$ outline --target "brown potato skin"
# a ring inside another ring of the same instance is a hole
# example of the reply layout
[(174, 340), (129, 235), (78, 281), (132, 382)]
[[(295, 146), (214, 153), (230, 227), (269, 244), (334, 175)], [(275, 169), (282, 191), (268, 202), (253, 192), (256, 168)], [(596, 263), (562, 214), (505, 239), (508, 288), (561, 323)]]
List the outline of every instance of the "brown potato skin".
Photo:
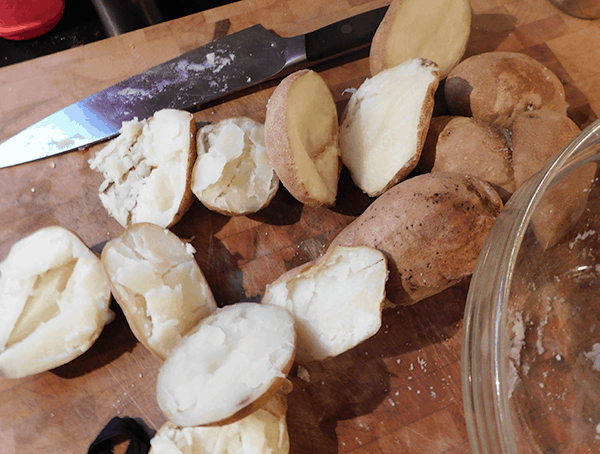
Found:
[(462, 173), (475, 176), (484, 180), (491, 184), (505, 203), (515, 190), (515, 183), (511, 157), (512, 153), (511, 134), (509, 130), (469, 117), (456, 116), (449, 121), (440, 134), (437, 141), (434, 164), (431, 171), (436, 172), (440, 171)]
[(193, 117), (190, 120), (190, 146), (187, 165), (186, 176), (185, 191), (177, 211), (173, 219), (165, 228), (169, 228), (178, 223), (191, 207), (196, 198), (191, 189), (192, 175), (195, 162), (197, 158), (197, 144), (196, 140), (197, 130), (197, 126)]
[(362, 245), (377, 248), (387, 256), (390, 273), (386, 291), (389, 301), (399, 305), (410, 305), (444, 290), (460, 282), (472, 274), (480, 252), (491, 228), (503, 205), (501, 198), (489, 184), (475, 177), (454, 173), (440, 172), (420, 175), (404, 181), (384, 193), (334, 239), (329, 248), (339, 245), (355, 246)]
[(579, 134), (580, 128), (568, 117), (559, 113), (550, 111), (532, 111), (519, 114), (515, 117), (515, 121), (512, 127), (513, 143), (513, 162), (516, 186), (520, 187), (529, 177), (537, 172)]
[(422, 174), (430, 172), (435, 164), (436, 154), (436, 148), (439, 137), (445, 126), (455, 117), (450, 115), (444, 115), (440, 116), (432, 117), (429, 124), (421, 152), (420, 158), (414, 170), (415, 174)]
[[(513, 125), (513, 165), (517, 188), (521, 186), (561, 152), (580, 132), (579, 127), (568, 117), (552, 111), (532, 111), (518, 115)], [(589, 189), (596, 174), (597, 164), (590, 162), (578, 168), (547, 190), (535, 211), (531, 222), (534, 233), (541, 246), (546, 249), (554, 245), (577, 224), (587, 205)]]
[(472, 56), (462, 61), (448, 75), (444, 90), (447, 106), (452, 115), (470, 116), (503, 127), (511, 127), (516, 113), (534, 110), (551, 110), (562, 113), (566, 113), (565, 91), (563, 85), (556, 75), (538, 61), (524, 54), (513, 52), (501, 52), (495, 51)]

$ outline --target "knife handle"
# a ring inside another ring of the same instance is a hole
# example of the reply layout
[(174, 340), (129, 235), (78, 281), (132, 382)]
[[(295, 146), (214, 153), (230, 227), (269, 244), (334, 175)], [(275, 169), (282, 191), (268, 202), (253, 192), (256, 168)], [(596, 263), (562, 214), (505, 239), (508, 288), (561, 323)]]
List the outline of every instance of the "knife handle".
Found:
[(306, 54), (308, 61), (313, 62), (333, 57), (348, 51), (368, 46), (371, 42), (376, 31), (388, 8), (388, 5), (362, 14), (345, 19), (309, 33), (305, 35)]

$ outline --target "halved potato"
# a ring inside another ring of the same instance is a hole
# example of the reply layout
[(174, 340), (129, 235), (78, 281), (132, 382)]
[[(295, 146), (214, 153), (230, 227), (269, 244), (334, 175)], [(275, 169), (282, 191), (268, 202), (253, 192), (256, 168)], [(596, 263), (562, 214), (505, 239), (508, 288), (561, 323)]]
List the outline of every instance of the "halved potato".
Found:
[(372, 198), (378, 196), (406, 177), (417, 165), (429, 126), (434, 104), (434, 95), (439, 82), (437, 65), (433, 62), (418, 58), (407, 61), (365, 80), (351, 98), (344, 113), (340, 130), (340, 145), (342, 162), (349, 170), (352, 178), (356, 185)]
[(219, 425), (230, 424), (247, 416), (265, 405), (285, 383), (286, 377), (294, 361), (296, 338), (293, 318), (286, 310), (276, 306), (256, 303), (237, 303), (219, 309), (205, 319), (185, 337), (161, 367), (157, 384), (157, 399), (160, 407), (169, 420), (180, 426)]
[(278, 454), (289, 454), (290, 445), (286, 419), (287, 405), (287, 393), (291, 392), (292, 384), (288, 382), (289, 386), (285, 389), (280, 390), (266, 405), (255, 412), (236, 422), (221, 426), (212, 426), (180, 427), (169, 421), (162, 426), (151, 440), (150, 454), (192, 454), (196, 453), (229, 454), (263, 453)]
[(352, 348), (377, 333), (381, 325), (381, 319), (385, 298), (385, 285), (387, 278), (387, 260), (380, 251), (367, 247), (343, 247), (339, 246), (315, 261), (302, 265), (287, 272), (266, 287), (262, 302), (286, 308), (294, 316), (297, 333), (297, 347), (296, 360), (301, 363), (319, 361), (336, 356)]
[(373, 38), (369, 59), (371, 76), (413, 58), (423, 58), (435, 62), (439, 69), (440, 79), (445, 78), (453, 67), (458, 64), (465, 52), (471, 28), (471, 8), (469, 0), (393, 0)]
[(269, 159), (266, 149), (263, 124), (247, 117), (234, 117), (204, 126), (197, 134), (198, 157), (194, 166), (192, 178), (192, 191), (207, 208), (225, 215), (241, 215), (257, 212), (269, 204), (278, 190), (279, 180)]
[(184, 335), (197, 325), (199, 321), (214, 312), (217, 307), (213, 294), (203, 274), (193, 256), (194, 250), (191, 244), (181, 241), (175, 234), (152, 223), (139, 223), (127, 228), (119, 237), (108, 242), (102, 252), (102, 262), (115, 298), (122, 309), (133, 332), (138, 340), (159, 358), (164, 360)]
[(170, 109), (165, 109), (155, 113), (153, 117), (143, 121), (133, 120), (123, 123), (119, 136), (98, 152), (89, 162), (91, 169), (104, 173), (104, 181), (99, 189), (100, 199), (110, 215), (125, 227), (141, 222), (151, 222), (163, 227), (170, 227), (179, 221), (192, 204), (194, 197), (190, 187), (192, 170), (196, 157), (196, 126), (193, 116), (188, 112)]
[(273, 166), (281, 182), (293, 197), (305, 204), (319, 206), (333, 206), (336, 199), (341, 168), (341, 164), (338, 143), (338, 122), (337, 109), (329, 88), (319, 74), (311, 70), (300, 70), (284, 78), (275, 90), (268, 103), (265, 124), (265, 137), (267, 150)]
[(105, 324), (111, 321), (114, 315), (109, 308), (110, 290), (99, 259), (74, 232), (58, 226), (51, 226), (39, 230), (15, 243), (6, 258), (0, 265), (0, 373), (9, 378), (20, 378), (52, 369), (69, 362), (88, 350), (99, 336)]

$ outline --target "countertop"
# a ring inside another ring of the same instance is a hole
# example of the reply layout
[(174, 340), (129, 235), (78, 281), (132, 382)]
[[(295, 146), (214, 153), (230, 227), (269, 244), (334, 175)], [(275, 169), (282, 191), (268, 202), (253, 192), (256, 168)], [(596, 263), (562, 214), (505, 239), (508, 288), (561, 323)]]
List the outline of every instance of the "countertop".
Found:
[[(460, 358), (465, 289), (453, 288), (413, 306), (385, 309), (381, 331), (358, 347), (330, 361), (306, 365), (307, 375), (294, 368), (289, 376), (295, 387), (288, 400), (288, 423), (292, 453), (391, 453), (470, 453), (462, 399)], [(266, 1), (244, 0), (0, 69), (0, 142), (49, 114), (140, 71), (222, 36), (259, 23), (286, 37), (304, 33), (352, 15), (387, 4), (386, 0), (272, 0)], [(166, 421), (156, 402), (155, 387), (160, 362), (135, 339), (117, 305), (112, 303), (116, 316), (89, 351), (68, 364), (48, 372), (18, 380), (0, 379), (0, 453), (82, 453), (112, 416), (141, 417), (150, 428), (156, 430)], [(372, 202), (353, 185), (346, 172), (342, 173), (337, 205), (327, 210), (302, 206), (282, 188), (268, 208), (252, 216), (229, 217), (210, 212), (197, 201), (172, 231), (182, 238), (192, 238), (197, 259), (220, 305), (243, 301), (259, 301), (265, 286), (285, 271), (320, 255), (334, 236)], [(467, 55), (495, 50), (519, 51), (540, 60), (559, 76), (565, 85), (570, 116), (582, 127), (595, 120), (600, 109), (600, 23), (568, 17), (545, 0), (471, 0), (474, 15)], [(0, 260), (4, 260), (13, 242), (42, 227), (57, 224), (75, 230), (90, 247), (118, 235), (123, 228), (107, 215), (96, 193), (102, 177), (89, 170), (88, 163), (98, 146), (0, 171)], [(328, 83), (341, 112), (349, 97), (347, 88), (356, 88), (368, 75), (368, 51), (314, 67)], [(243, 114), (264, 122), (266, 103), (277, 81), (260, 85), (249, 93), (214, 103), (195, 113), (197, 121), (211, 121)], [(443, 113), (443, 105), (438, 105), (435, 114)]]

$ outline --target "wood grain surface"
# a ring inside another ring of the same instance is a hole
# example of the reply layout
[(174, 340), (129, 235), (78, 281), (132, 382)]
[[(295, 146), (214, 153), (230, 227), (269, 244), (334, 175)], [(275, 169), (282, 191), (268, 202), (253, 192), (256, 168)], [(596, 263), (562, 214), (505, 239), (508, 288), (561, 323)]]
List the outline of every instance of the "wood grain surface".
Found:
[[(300, 379), (295, 367), (290, 374), (294, 389), (289, 397), (288, 422), (292, 453), (380, 452), (457, 453), (470, 452), (462, 399), (460, 359), (465, 290), (455, 288), (410, 307), (386, 309), (380, 332), (356, 348), (332, 360), (307, 366), (309, 378)], [(136, 73), (224, 35), (260, 23), (286, 37), (304, 33), (352, 15), (390, 3), (383, 0), (243, 0), (235, 3), (38, 59), (0, 69), (0, 142), (49, 114)], [(90, 350), (72, 362), (49, 372), (18, 380), (0, 379), (0, 453), (83, 453), (112, 416), (141, 417), (151, 429), (158, 429), (165, 421), (154, 396), (159, 362), (133, 336), (122, 314), (113, 302), (117, 315)], [(285, 271), (320, 255), (332, 238), (372, 202), (353, 185), (347, 173), (343, 171), (337, 205), (329, 210), (303, 206), (281, 188), (270, 207), (254, 215), (230, 218), (208, 211), (197, 201), (172, 232), (193, 241), (197, 259), (220, 305), (243, 301), (259, 301), (265, 286)], [(492, 50), (519, 51), (535, 57), (558, 75), (566, 87), (570, 115), (582, 128), (595, 120), (600, 108), (600, 23), (567, 17), (545, 0), (471, 0), (474, 17), (466, 56)], [(4, 260), (13, 242), (47, 225), (61, 225), (76, 231), (90, 247), (118, 235), (123, 228), (107, 215), (96, 193), (102, 177), (89, 170), (88, 162), (98, 147), (0, 170), (0, 260)], [(244, 94), (209, 105), (195, 113), (197, 121), (211, 121), (243, 114), (264, 122), (266, 104), (277, 83), (272, 81)], [(328, 82), (341, 113), (349, 97), (347, 88), (357, 87), (368, 75), (368, 51), (314, 67)], [(436, 107), (436, 114), (445, 113), (442, 101)]]

